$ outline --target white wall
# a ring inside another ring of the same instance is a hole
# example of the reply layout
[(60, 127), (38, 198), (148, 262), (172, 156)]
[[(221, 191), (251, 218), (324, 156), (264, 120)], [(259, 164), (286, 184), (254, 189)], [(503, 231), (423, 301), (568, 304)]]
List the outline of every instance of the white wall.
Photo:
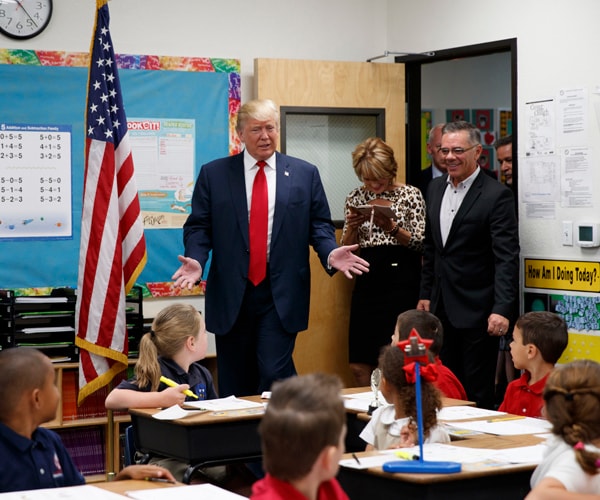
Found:
[[(253, 59), (260, 58), (315, 59), (345, 61), (364, 61), (368, 58), (383, 53), (386, 45), (385, 19), (387, 10), (387, 0), (270, 0), (110, 0), (109, 7), (111, 18), (111, 31), (116, 53), (226, 58), (241, 59), (242, 89), (242, 102), (253, 97)], [(0, 47), (85, 52), (89, 50), (96, 2), (92, 0), (55, 0), (51, 23), (41, 35), (32, 40), (20, 42), (0, 37)]]
[[(511, 78), (510, 53), (504, 52), (483, 56), (471, 57), (427, 64), (423, 64), (421, 68), (421, 98), (422, 108), (433, 111), (433, 124), (446, 122), (446, 109), (465, 109), (490, 108), (496, 110), (500, 108), (511, 109)], [(497, 131), (498, 117), (494, 116), (493, 130)]]
[[(416, 52), (444, 49), (517, 37), (519, 144), (526, 143), (525, 102), (547, 97), (555, 97), (558, 89), (578, 85), (586, 86), (590, 91), (600, 84), (600, 66), (598, 62), (600, 3), (594, 0), (507, 0), (475, 4), (468, 0), (456, 0), (452, 2), (442, 2), (438, 0), (421, 0), (417, 2), (389, 0), (388, 5), (388, 46), (390, 50), (409, 49)], [(587, 144), (595, 156), (593, 185), (596, 190), (594, 197), (595, 208), (557, 208), (556, 218), (552, 220), (528, 219), (524, 217), (524, 205), (520, 205), (520, 231), (522, 255), (555, 259), (598, 261), (599, 250), (583, 250), (577, 247), (562, 246), (560, 239), (562, 220), (600, 219), (597, 208), (600, 197), (599, 187), (600, 177), (597, 166), (600, 137), (594, 106), (600, 97), (590, 93), (590, 131)]]

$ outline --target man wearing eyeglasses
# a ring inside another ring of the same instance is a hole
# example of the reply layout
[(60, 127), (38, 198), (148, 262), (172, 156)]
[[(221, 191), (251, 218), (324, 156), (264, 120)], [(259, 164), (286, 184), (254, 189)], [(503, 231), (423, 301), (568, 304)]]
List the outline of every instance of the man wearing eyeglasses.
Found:
[(420, 298), (416, 309), (430, 311), (440, 318), (444, 327), (444, 345), (440, 354), (443, 363), (455, 373), (465, 388), (469, 399), (475, 401), (479, 407), (493, 408), (496, 362), (498, 353), (499, 337), (505, 334), (513, 317), (519, 289), (519, 246), (517, 222), (512, 192), (505, 186), (483, 173), (477, 162), (482, 151), (480, 131), (470, 123), (458, 121), (448, 123), (443, 127), (440, 152), (445, 158), (447, 174), (431, 181), (427, 194), (427, 218)]

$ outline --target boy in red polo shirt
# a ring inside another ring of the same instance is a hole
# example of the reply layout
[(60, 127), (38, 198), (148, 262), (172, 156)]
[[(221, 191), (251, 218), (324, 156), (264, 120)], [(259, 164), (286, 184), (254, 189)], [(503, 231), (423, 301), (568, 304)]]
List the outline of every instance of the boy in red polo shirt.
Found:
[(498, 410), (513, 414), (531, 417), (542, 417), (543, 401), (542, 393), (548, 377), (554, 366), (562, 354), (568, 343), (568, 335), (566, 323), (560, 316), (550, 312), (527, 312), (517, 320), (513, 332), (513, 340), (510, 345), (511, 356), (515, 367), (524, 371), (520, 378), (513, 381), (507, 386), (504, 399)]
[(315, 373), (293, 377), (274, 383), (271, 398), (259, 427), (266, 476), (253, 485), (251, 500), (349, 500), (347, 496), (335, 478), (344, 449), (346, 430), (346, 418), (344, 404), (340, 394), (342, 384), (338, 376)]

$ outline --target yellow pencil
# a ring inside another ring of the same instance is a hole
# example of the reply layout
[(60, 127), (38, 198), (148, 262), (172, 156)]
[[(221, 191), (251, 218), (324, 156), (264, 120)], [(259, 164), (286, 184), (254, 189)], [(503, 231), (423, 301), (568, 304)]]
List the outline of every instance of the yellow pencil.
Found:
[[(168, 378), (164, 376), (161, 376), (159, 380), (168, 386), (172, 387), (176, 387), (181, 384), (179, 384)], [(198, 399), (198, 396), (188, 389), (187, 389), (182, 392), (188, 396)]]
[(513, 416), (497, 417), (489, 420), (487, 421), (491, 423), (495, 422), (499, 422), (515, 420), (523, 419), (527, 418), (525, 416), (511, 415)]

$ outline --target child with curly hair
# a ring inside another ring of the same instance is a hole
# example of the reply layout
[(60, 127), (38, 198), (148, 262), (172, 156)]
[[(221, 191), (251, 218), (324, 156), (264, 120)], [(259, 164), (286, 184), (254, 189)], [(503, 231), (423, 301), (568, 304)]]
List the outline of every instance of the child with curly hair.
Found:
[[(382, 395), (390, 404), (379, 408), (374, 411), (370, 420), (359, 436), (367, 443), (366, 450), (412, 447), (418, 444), (417, 430), (417, 404), (414, 380), (414, 371), (411, 375), (411, 365), (405, 367), (405, 353), (397, 346), (385, 346), (379, 359), (379, 367), (382, 373), (380, 388)], [(437, 424), (437, 411), (442, 408), (441, 394), (434, 384), (437, 373), (433, 356), (427, 353), (430, 364), (421, 370), (422, 385), (423, 436), (426, 443), (450, 443), (450, 438), (446, 430)]]
[(549, 376), (543, 394), (546, 416), (551, 423), (553, 436), (548, 440), (548, 447), (543, 460), (533, 473), (531, 480), (532, 490), (526, 500), (547, 500), (558, 499), (563, 500), (593, 498), (598, 499), (600, 492), (600, 428), (600, 364), (590, 360), (577, 360), (556, 369)]

